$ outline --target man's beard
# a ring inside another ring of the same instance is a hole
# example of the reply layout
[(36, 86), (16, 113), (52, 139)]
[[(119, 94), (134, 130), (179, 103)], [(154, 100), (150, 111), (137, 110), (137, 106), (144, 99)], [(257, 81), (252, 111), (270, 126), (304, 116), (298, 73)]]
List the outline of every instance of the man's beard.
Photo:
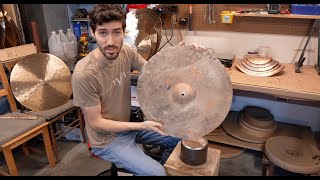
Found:
[(105, 57), (106, 59), (111, 60), (115, 60), (119, 55), (122, 45), (121, 43), (120, 47), (114, 46), (107, 46), (106, 49), (112, 47), (117, 49), (118, 51), (113, 54), (109, 54), (105, 52), (105, 50), (101, 45), (97, 43), (97, 46), (98, 48)]

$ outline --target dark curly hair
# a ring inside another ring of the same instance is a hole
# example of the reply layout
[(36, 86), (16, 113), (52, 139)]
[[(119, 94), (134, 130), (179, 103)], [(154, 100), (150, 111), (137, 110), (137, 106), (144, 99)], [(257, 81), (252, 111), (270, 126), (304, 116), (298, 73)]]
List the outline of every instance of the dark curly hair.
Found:
[(95, 32), (97, 24), (101, 26), (103, 23), (107, 23), (113, 21), (121, 21), (122, 23), (122, 27), (124, 32), (125, 31), (126, 25), (126, 13), (119, 4), (99, 4), (95, 6), (94, 7), (90, 12), (89, 14), (90, 22), (90, 26), (92, 29), (93, 33)]

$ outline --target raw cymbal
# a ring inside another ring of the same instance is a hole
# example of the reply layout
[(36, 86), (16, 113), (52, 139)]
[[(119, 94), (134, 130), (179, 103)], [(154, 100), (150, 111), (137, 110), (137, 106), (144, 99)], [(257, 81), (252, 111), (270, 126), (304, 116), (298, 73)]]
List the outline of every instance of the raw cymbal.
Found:
[(158, 51), (161, 40), (162, 35), (161, 33), (162, 25), (161, 21), (160, 16), (151, 9), (147, 8), (139, 9), (135, 11), (130, 11), (127, 15), (126, 23), (127, 27), (126, 26), (127, 34), (126, 32), (125, 42), (136, 48), (138, 52), (144, 59), (148, 60)]
[(271, 138), (266, 142), (264, 151), (269, 160), (278, 166), (286, 170), (297, 173), (308, 174), (314, 173), (320, 171), (320, 152), (317, 148), (310, 144), (308, 144), (301, 140), (296, 138), (285, 136), (276, 136)]
[(169, 135), (186, 139), (190, 139), (204, 136), (212, 131), (220, 125), (228, 114), (231, 105), (233, 94), (230, 78), (224, 67), (218, 59), (206, 52), (201, 52), (194, 50), (188, 46), (174, 46), (165, 49), (159, 52), (152, 57), (144, 67), (142, 73), (139, 77), (137, 85), (137, 96), (141, 109), (147, 118), (154, 118), (163, 125), (162, 130)]
[(255, 65), (251, 64), (245, 59), (244, 58), (241, 62), (244, 67), (249, 70), (259, 72), (263, 72), (280, 67), (280, 65), (278, 61), (276, 61), (270, 62), (273, 64), (266, 64), (261, 66), (259, 65)]
[(260, 65), (270, 64), (270, 63), (272, 60), (272, 58), (266, 57), (262, 57), (258, 55), (259, 56), (247, 56), (246, 59), (253, 64)]
[(284, 65), (280, 64), (279, 65), (281, 66), (277, 66), (272, 69), (271, 69), (267, 71), (254, 71), (250, 70), (243, 66), (242, 62), (240, 61), (244, 61), (239, 59), (239, 60), (236, 61), (236, 64), (238, 68), (239, 69), (243, 72), (249, 75), (256, 76), (263, 76), (265, 77), (274, 75), (282, 71), (285, 67)]
[(254, 68), (266, 68), (270, 66), (274, 67), (275, 66), (279, 64), (279, 61), (273, 60), (266, 64), (254, 64), (248, 60), (246, 59), (248, 58), (244, 58), (242, 61), (248, 65)]
[(10, 81), (13, 93), (16, 99), (24, 106), (29, 109), (33, 111), (42, 111), (54, 108), (64, 104), (69, 100), (72, 93), (71, 80), (71, 73), (68, 67), (62, 60), (55, 56), (47, 53), (37, 53), (26, 56), (19, 61), (14, 67), (11, 72)]

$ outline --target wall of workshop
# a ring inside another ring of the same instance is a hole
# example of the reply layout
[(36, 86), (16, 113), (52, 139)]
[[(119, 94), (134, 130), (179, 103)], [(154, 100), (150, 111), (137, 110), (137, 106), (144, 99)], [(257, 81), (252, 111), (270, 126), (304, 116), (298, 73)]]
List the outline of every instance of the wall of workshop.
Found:
[[(244, 32), (207, 31), (201, 31), (197, 30), (191, 31), (185, 30), (181, 30), (181, 34), (187, 45), (194, 42), (200, 45), (214, 49), (218, 53), (227, 53), (232, 54), (238, 57), (241, 57), (249, 51), (253, 50), (261, 46), (265, 46), (269, 47), (268, 55), (280, 61), (280, 63), (293, 63), (298, 61), (302, 49), (307, 39), (306, 36), (293, 35), (275, 34), (248, 33)], [(268, 109), (274, 116), (277, 121), (307, 126), (311, 127), (312, 131), (320, 131), (320, 108), (267, 100), (240, 96), (234, 96), (231, 108), (232, 111), (239, 111), (249, 105), (262, 107)], [(317, 61), (317, 45), (318, 41), (317, 37), (312, 37), (307, 48), (309, 51), (305, 53), (306, 60), (305, 60), (304, 64), (314, 65)], [(178, 30), (174, 29), (173, 36), (170, 42), (174, 45), (178, 45)], [(166, 42), (165, 32), (164, 30), (160, 47)], [(168, 38), (170, 38), (171, 33), (168, 29), (167, 34)], [(162, 48), (170, 47), (169, 43)]]
[(38, 26), (39, 36), (40, 36), (42, 49), (48, 49), (48, 39), (51, 35), (51, 32), (54, 31), (58, 32), (59, 29), (62, 29), (65, 33), (69, 27), (69, 22), (67, 14), (67, 4), (23, 4), (18, 7), (20, 8), (21, 20), (24, 27), (26, 42), (29, 43), (33, 42), (31, 29), (30, 24), (32, 20), (37, 22)]

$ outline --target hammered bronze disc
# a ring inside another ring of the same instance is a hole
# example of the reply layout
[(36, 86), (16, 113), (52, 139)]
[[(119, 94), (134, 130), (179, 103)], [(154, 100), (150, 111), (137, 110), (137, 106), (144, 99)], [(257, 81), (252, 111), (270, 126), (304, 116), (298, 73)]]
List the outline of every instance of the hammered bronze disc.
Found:
[(304, 174), (309, 174), (314, 173), (320, 171), (320, 152), (317, 148), (310, 144), (308, 144), (301, 140), (296, 138), (285, 136), (276, 136), (271, 138), (266, 142), (264, 152), (268, 159), (276, 165), (284, 169), (292, 172)]
[(242, 61), (240, 61), (245, 68), (249, 70), (259, 72), (263, 72), (268, 71), (275, 68), (275, 69), (280, 67), (280, 65), (278, 61), (273, 61), (272, 64), (267, 64), (262, 66), (264, 67), (260, 67), (260, 65), (253, 65), (248, 62), (250, 61), (246, 61), (244, 58)]
[(239, 116), (239, 126), (249, 134), (256, 137), (271, 137), (274, 133), (276, 129), (276, 123), (272, 123), (273, 120), (270, 120), (273, 126), (260, 127), (256, 125), (260, 122), (257, 122), (251, 123), (247, 121), (248, 118), (246, 117), (244, 113), (240, 113)]
[(224, 67), (219, 60), (207, 52), (199, 52), (188, 46), (173, 46), (162, 50), (153, 56), (144, 67), (142, 73), (139, 77), (137, 85), (137, 96), (141, 109), (147, 118), (154, 118), (163, 125), (163, 131), (169, 135), (185, 139), (189, 139), (201, 137), (211, 132), (221, 124), (227, 115), (231, 106), (233, 94), (230, 77)]
[(246, 59), (253, 64), (260, 65), (270, 64), (270, 63), (272, 60), (273, 59), (269, 57), (253, 56), (247, 56)]
[(282, 71), (285, 67), (284, 65), (280, 64), (280, 66), (277, 66), (272, 69), (271, 69), (267, 71), (260, 71), (262, 72), (257, 71), (253, 71), (244, 67), (241, 61), (243, 61), (239, 59), (239, 60), (236, 61), (236, 64), (238, 68), (239, 69), (246, 74), (254, 76), (262, 76), (266, 77), (268, 76), (272, 76)]
[(241, 113), (240, 120), (239, 118), (240, 125), (243, 125), (249, 128), (257, 131), (266, 132), (274, 132), (277, 126), (277, 124), (272, 114), (266, 109), (258, 107), (254, 107), (250, 106), (244, 109), (244, 113)]
[(127, 15), (126, 24), (127, 25), (126, 30), (126, 35), (124, 41), (125, 43), (129, 44), (135, 48), (136, 48), (138, 52), (143, 58), (147, 60), (151, 58), (158, 50), (161, 42), (162, 32), (161, 34), (162, 28), (162, 24), (160, 16), (151, 9), (147, 8), (141, 8), (143, 9), (138, 9), (134, 11), (130, 11)]
[(269, 66), (274, 67), (279, 64), (279, 61), (273, 60), (266, 64), (254, 64), (249, 61), (245, 58), (246, 59), (242, 59), (242, 62), (243, 64), (247, 64), (247, 66), (251, 66), (250, 67), (255, 69), (258, 68), (267, 68), (271, 69), (273, 68), (269, 68), (271, 67)]
[(240, 125), (240, 118), (243, 114), (243, 112), (242, 110), (239, 114), (238, 112), (238, 116), (229, 116), (223, 121), (222, 126), (225, 131), (230, 135), (236, 138), (247, 142), (256, 143), (263, 143), (265, 142), (270, 138), (272, 134), (261, 131), (254, 130), (247, 127), (245, 128), (244, 126)]
[(16, 99), (24, 106), (29, 109), (33, 111), (42, 111), (51, 109), (57, 107), (66, 103), (70, 98), (72, 94), (71, 77), (71, 73), (68, 67), (62, 60), (55, 56), (47, 53), (37, 53), (30, 55), (26, 56), (19, 61), (13, 68), (11, 73), (10, 80), (12, 91)]

